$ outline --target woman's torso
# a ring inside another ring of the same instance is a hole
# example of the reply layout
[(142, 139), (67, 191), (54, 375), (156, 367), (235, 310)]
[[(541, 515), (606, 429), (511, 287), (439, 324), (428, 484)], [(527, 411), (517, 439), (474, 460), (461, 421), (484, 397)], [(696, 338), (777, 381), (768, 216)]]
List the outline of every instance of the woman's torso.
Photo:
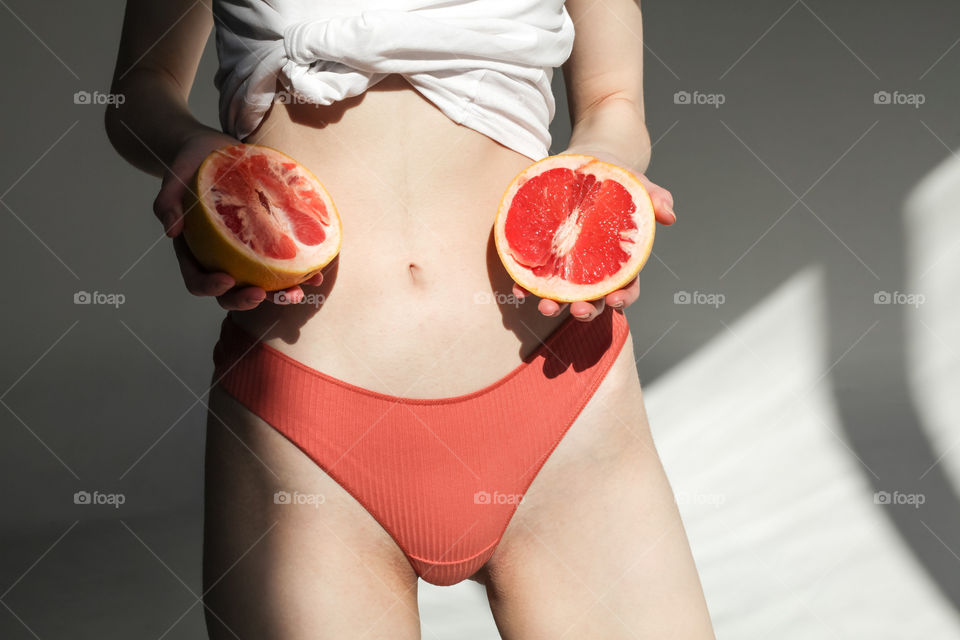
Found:
[(344, 237), (340, 256), (325, 272), (325, 283), (319, 288), (306, 287), (306, 302), (288, 306), (265, 303), (251, 312), (233, 312), (234, 319), (249, 331), (308, 366), (369, 389), (404, 397), (446, 397), (473, 391), (505, 375), (562, 320), (544, 317), (536, 310), (537, 298), (521, 303), (512, 298), (510, 281), (496, 254), (490, 233), (501, 196), (514, 176), (531, 163), (531, 159), (447, 118), (400, 76), (391, 75), (360, 96), (327, 106), (276, 103), (258, 129), (244, 141), (278, 148), (307, 166), (326, 185), (341, 215)]

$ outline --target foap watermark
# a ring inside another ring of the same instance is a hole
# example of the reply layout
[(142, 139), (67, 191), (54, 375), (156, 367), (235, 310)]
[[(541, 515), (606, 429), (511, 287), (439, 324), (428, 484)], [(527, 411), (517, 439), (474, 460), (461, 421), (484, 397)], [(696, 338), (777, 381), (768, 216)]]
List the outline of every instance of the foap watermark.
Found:
[(873, 100), (874, 104), (879, 105), (890, 105), (911, 106), (917, 109), (926, 102), (926, 96), (922, 93), (907, 93), (896, 90), (892, 91), (886, 91), (882, 90), (874, 93)]
[(675, 502), (679, 505), (709, 505), (718, 508), (724, 504), (726, 499), (724, 494), (714, 493), (705, 493), (680, 491), (675, 494)]
[(510, 305), (518, 308), (525, 300), (525, 298), (520, 298), (511, 293), (507, 294), (502, 292), (496, 291), (491, 292), (483, 291), (479, 291), (474, 294), (474, 304), (488, 304), (495, 303), (499, 305)]
[(321, 293), (306, 293), (301, 300), (297, 301), (292, 300), (290, 296), (284, 291), (278, 291), (274, 293), (273, 302), (277, 304), (284, 304), (288, 305), (293, 304), (304, 304), (318, 307), (325, 303), (325, 295)]
[(489, 505), (514, 505), (522, 503), (524, 494), (518, 493), (502, 493), (498, 491), (490, 492), (481, 490), (474, 493), (474, 504)]
[(873, 297), (874, 304), (881, 305), (908, 305), (916, 308), (925, 303), (925, 295), (918, 293), (908, 293), (896, 291), (892, 292), (884, 291), (876, 291)]
[(318, 509), (320, 505), (325, 503), (325, 496), (322, 494), (302, 493), (298, 491), (290, 492), (281, 490), (274, 493), (274, 504), (283, 505), (308, 505)]
[(117, 509), (126, 502), (126, 498), (124, 494), (120, 493), (105, 493), (95, 490), (93, 492), (82, 490), (73, 493), (73, 502), (77, 505), (105, 505), (112, 506)]
[(674, 304), (689, 305), (705, 305), (717, 308), (725, 303), (725, 295), (721, 293), (711, 293), (696, 291), (691, 292), (685, 291), (677, 291), (674, 295)]
[(98, 91), (91, 92), (82, 90), (74, 93), (73, 100), (74, 104), (81, 105), (89, 105), (112, 106), (116, 108), (125, 103), (126, 98), (123, 94), (105, 93)]
[(673, 102), (678, 105), (700, 105), (711, 106), (717, 109), (727, 101), (724, 93), (705, 93), (696, 90), (692, 92), (682, 90), (674, 93)]
[(885, 491), (879, 491), (874, 494), (874, 503), (880, 505), (909, 505), (917, 509), (926, 502), (925, 494), (919, 493), (902, 493), (898, 491), (889, 492)]
[(286, 90), (282, 90), (275, 93), (274, 101), (283, 104), (309, 104), (310, 102), (307, 98), (296, 93), (292, 93)]
[(108, 305), (116, 308), (125, 303), (125, 295), (121, 293), (107, 293), (96, 291), (91, 292), (85, 291), (78, 291), (74, 293), (73, 300), (74, 304), (81, 305)]

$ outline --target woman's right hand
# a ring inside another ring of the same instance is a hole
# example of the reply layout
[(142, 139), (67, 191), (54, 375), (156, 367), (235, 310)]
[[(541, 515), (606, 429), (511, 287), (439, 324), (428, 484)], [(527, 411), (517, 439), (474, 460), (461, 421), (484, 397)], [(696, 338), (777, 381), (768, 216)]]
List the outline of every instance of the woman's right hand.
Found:
[[(267, 298), (267, 292), (263, 288), (252, 286), (237, 286), (235, 281), (229, 274), (222, 272), (211, 272), (204, 269), (192, 254), (182, 234), (184, 223), (183, 200), (189, 189), (194, 175), (207, 155), (217, 149), (241, 143), (236, 138), (211, 130), (203, 131), (188, 138), (181, 147), (173, 161), (164, 173), (160, 190), (153, 204), (154, 213), (163, 225), (166, 235), (172, 238), (175, 251), (186, 287), (192, 295), (216, 297), (221, 307), (230, 310), (248, 310), (256, 307)], [(303, 291), (298, 285), (284, 291), (285, 295), (278, 298), (281, 304), (298, 303), (303, 297)], [(318, 285), (322, 282), (322, 274), (318, 274), (303, 284)]]

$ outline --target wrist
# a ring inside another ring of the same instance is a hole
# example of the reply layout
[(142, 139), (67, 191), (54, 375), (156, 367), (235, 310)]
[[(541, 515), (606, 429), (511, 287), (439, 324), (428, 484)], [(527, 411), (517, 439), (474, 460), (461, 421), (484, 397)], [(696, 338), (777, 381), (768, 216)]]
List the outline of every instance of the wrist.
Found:
[[(216, 138), (229, 138), (229, 136), (198, 121), (190, 114), (173, 114), (163, 127), (164, 134), (158, 154), (165, 166), (172, 167), (177, 158), (183, 150), (193, 145), (202, 144), (203, 139)], [(225, 139), (224, 144), (229, 144)]]
[(192, 123), (184, 123), (184, 125), (172, 138), (173, 142), (172, 146), (175, 156), (183, 149), (204, 139), (223, 139), (224, 145), (231, 144), (237, 144), (239, 141), (217, 129), (205, 125), (194, 120)]
[(578, 119), (573, 129), (567, 153), (579, 153), (616, 159), (615, 163), (638, 173), (645, 173), (650, 162), (651, 144), (642, 109), (629, 100), (615, 99), (598, 105)]

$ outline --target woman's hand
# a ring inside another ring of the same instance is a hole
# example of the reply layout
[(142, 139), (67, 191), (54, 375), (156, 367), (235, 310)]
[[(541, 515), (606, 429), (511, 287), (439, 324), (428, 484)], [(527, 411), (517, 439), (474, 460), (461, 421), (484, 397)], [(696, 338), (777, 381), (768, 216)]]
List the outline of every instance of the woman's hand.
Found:
[[(155, 214), (163, 225), (166, 235), (172, 238), (175, 251), (186, 287), (191, 294), (198, 296), (215, 296), (222, 308), (233, 310), (246, 310), (254, 308), (267, 298), (267, 293), (263, 288), (252, 286), (236, 286), (235, 280), (227, 273), (206, 271), (193, 256), (182, 234), (184, 223), (183, 199), (191, 187), (193, 177), (203, 160), (215, 149), (240, 143), (235, 138), (209, 129), (192, 136), (182, 145), (170, 167), (164, 172), (161, 187), (153, 206)], [(299, 303), (303, 298), (303, 291), (298, 285), (285, 290), (282, 304)], [(322, 282), (322, 274), (318, 274), (303, 284), (318, 285)]]
[[(607, 305), (621, 310), (636, 301), (639, 296), (639, 278), (635, 277), (628, 285), (597, 300), (562, 303), (548, 299), (541, 299), (537, 307), (544, 316), (558, 316), (569, 303), (571, 314), (579, 320), (590, 321), (597, 317)], [(607, 153), (587, 150), (570, 149), (562, 153), (591, 155), (601, 160), (621, 167), (631, 172), (643, 185), (649, 194), (653, 204), (656, 221), (667, 226), (672, 225), (677, 220), (673, 208), (673, 196), (668, 190), (653, 183), (644, 175), (630, 169), (628, 164)], [(532, 294), (516, 283), (512, 286), (514, 295), (519, 298), (524, 298)]]

